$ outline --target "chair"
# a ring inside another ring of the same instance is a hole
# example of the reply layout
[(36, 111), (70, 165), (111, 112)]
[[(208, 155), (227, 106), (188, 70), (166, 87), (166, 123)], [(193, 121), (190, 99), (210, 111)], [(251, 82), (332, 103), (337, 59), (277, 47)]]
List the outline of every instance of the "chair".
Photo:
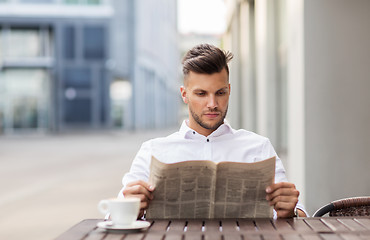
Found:
[(337, 200), (325, 205), (320, 208), (314, 213), (313, 217), (320, 217), (328, 213), (329, 213), (329, 216), (370, 216), (370, 196), (365, 196), (363, 197), (354, 197)]

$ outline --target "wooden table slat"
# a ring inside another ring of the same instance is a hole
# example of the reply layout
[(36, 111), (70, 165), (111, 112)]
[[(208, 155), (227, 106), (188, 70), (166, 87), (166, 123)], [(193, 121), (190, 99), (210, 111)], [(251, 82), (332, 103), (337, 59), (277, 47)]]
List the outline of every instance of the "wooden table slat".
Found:
[(243, 239), (241, 234), (223, 234), (223, 240), (241, 240)]
[(205, 232), (219, 232), (220, 230), (220, 221), (218, 220), (205, 220), (204, 226), (206, 227), (204, 228)]
[(302, 219), (298, 218), (295, 218), (291, 219), (287, 219), (287, 221), (292, 227), (295, 231), (302, 232), (311, 232), (314, 230)]
[(203, 222), (202, 220), (191, 220), (193, 221), (189, 221), (187, 225), (187, 232), (202, 232)]
[(272, 223), (272, 220), (268, 219), (256, 219), (255, 222), (256, 226), (258, 231), (275, 231), (275, 228)]
[(88, 233), (87, 237), (83, 239), (86, 240), (100, 240), (104, 238), (107, 234), (108, 233), (104, 230), (97, 228), (94, 229)]
[(355, 221), (359, 222), (360, 224), (369, 230), (370, 230), (370, 218), (355, 218)]
[(113, 234), (108, 233), (105, 237), (104, 240), (122, 240), (122, 239), (125, 235), (120, 234), (116, 234), (112, 233)]
[(333, 231), (320, 220), (321, 219), (315, 218), (307, 218), (303, 220), (316, 232), (331, 232)]
[(240, 220), (238, 220), (240, 231), (255, 231), (253, 232), (257, 231), (256, 227), (253, 221), (254, 220), (242, 219)]
[[(129, 233), (131, 234), (127, 234), (124, 238), (124, 240), (141, 240), (143, 239), (145, 234), (143, 233)], [(114, 234), (113, 232), (112, 234)]]
[(319, 234), (322, 239), (327, 240), (344, 240), (341, 237), (335, 234), (329, 233), (321, 233)]
[(275, 227), (276, 230), (283, 231), (294, 231), (294, 230), (291, 225), (290, 225), (286, 219), (276, 219), (278, 220), (273, 220), (272, 223)]
[(320, 236), (315, 233), (303, 233), (305, 234), (301, 234), (302, 239), (305, 240), (322, 240), (322, 238), (320, 238)]
[(150, 228), (151, 231), (167, 231), (167, 227), (169, 226), (170, 222), (169, 220), (154, 220), (153, 219), (152, 224)]
[(262, 239), (275, 240), (282, 240), (281, 235), (273, 232), (265, 232), (260, 235), (262, 235)]
[(287, 240), (300, 240), (304, 239), (299, 235), (301, 234), (293, 232), (291, 233), (286, 233), (282, 234), (282, 239)]
[(338, 219), (338, 221), (345, 225), (347, 227), (352, 231), (363, 231), (367, 229), (359, 223), (353, 219), (351, 218), (344, 218), (342, 219)]
[(222, 223), (222, 231), (225, 232), (232, 232), (239, 231), (240, 228), (239, 227), (236, 220), (229, 219), (227, 220), (223, 220)]
[(184, 235), (184, 240), (202, 240), (203, 236), (203, 233), (201, 232), (185, 232)]
[(217, 232), (204, 232), (202, 240), (224, 240), (222, 239), (222, 235), (219, 231)]
[[(166, 233), (167, 232), (148, 232), (145, 237), (145, 240), (156, 240), (163, 239), (165, 237)], [(126, 238), (123, 239), (126, 240)]]
[(167, 232), (165, 236), (164, 240), (182, 240), (183, 238), (183, 234), (181, 234), (174, 232)]
[(169, 231), (178, 231), (183, 232), (185, 227), (186, 220), (171, 220), (171, 222), (169, 226)]
[(327, 218), (322, 218), (321, 221), (325, 223), (332, 231), (348, 231), (349, 228), (348, 228), (343, 224), (336, 219), (336, 218), (329, 217)]
[(363, 233), (359, 234), (359, 235), (362, 240), (369, 240), (370, 238), (370, 233), (365, 234)]
[(341, 238), (345, 240), (361, 240), (361, 237), (355, 234), (351, 233), (344, 233), (340, 234)]
[(260, 234), (259, 234), (243, 233), (243, 239), (246, 240), (263, 240), (263, 239)]
[(90, 232), (94, 229), (96, 228), (96, 224), (101, 221), (103, 221), (100, 219), (86, 219), (88, 220), (84, 220), (79, 223), (75, 225), (67, 231), (55, 239), (55, 240), (74, 239), (82, 239)]

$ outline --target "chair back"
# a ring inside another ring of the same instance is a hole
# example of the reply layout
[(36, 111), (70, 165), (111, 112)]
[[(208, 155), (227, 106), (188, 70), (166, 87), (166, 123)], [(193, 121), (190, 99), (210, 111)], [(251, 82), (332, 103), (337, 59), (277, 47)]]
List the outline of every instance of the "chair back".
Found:
[(313, 217), (320, 217), (326, 214), (327, 213), (329, 213), (329, 216), (370, 216), (370, 196), (366, 196), (362, 197), (354, 197), (337, 200), (330, 203), (320, 208), (314, 213)]

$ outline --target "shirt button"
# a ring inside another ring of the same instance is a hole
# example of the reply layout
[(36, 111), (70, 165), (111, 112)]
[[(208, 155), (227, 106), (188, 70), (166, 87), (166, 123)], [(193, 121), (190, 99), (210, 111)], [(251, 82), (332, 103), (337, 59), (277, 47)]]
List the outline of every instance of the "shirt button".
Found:
[(207, 139), (207, 142), (209, 142), (209, 139)]

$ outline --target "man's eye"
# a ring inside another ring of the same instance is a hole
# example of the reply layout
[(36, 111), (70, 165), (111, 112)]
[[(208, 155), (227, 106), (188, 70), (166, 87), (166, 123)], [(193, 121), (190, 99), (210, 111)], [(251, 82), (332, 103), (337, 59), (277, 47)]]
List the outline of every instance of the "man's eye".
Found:
[(198, 96), (204, 96), (206, 94), (203, 92), (194, 93)]
[(221, 96), (226, 94), (226, 92), (225, 91), (216, 92), (218, 93), (216, 94)]

